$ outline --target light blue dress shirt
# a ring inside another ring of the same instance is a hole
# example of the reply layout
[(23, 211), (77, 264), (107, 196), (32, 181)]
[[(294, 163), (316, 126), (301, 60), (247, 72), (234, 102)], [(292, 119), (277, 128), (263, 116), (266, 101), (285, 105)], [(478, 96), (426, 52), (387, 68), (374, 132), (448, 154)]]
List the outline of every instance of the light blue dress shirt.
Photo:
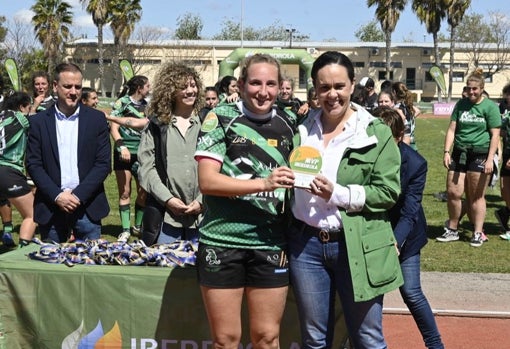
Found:
[(62, 191), (75, 189), (79, 185), (78, 158), (78, 142), (79, 114), (80, 108), (78, 107), (74, 113), (68, 117), (64, 114), (56, 107), (56, 111), (55, 115), (56, 121), (56, 127), (58, 150), (61, 174), (61, 187)]

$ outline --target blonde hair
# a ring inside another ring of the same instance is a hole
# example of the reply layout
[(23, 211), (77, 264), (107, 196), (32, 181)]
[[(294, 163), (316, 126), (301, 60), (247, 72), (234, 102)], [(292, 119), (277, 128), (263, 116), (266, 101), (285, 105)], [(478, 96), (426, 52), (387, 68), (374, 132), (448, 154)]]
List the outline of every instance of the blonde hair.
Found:
[(194, 80), (198, 89), (197, 98), (194, 105), (194, 113), (197, 115), (203, 101), (203, 85), (199, 74), (195, 69), (191, 68), (180, 62), (170, 62), (163, 65), (156, 75), (156, 78), (152, 90), (152, 97), (147, 110), (147, 115), (152, 116), (156, 116), (163, 124), (169, 124), (173, 114), (175, 106), (175, 99), (178, 94), (186, 84), (189, 78)]
[(277, 68), (278, 74), (278, 84), (280, 84), (283, 79), (281, 72), (280, 65), (279, 61), (275, 58), (267, 54), (262, 54), (258, 53), (248, 57), (242, 62), (241, 68), (241, 72), (239, 78), (243, 83), (247, 81), (248, 75), (248, 69), (254, 64), (261, 63), (265, 63), (273, 65)]
[(473, 82), (478, 83), (483, 90), (485, 82), (485, 77), (483, 73), (483, 69), (478, 67), (471, 73), (467, 79), (466, 83)]

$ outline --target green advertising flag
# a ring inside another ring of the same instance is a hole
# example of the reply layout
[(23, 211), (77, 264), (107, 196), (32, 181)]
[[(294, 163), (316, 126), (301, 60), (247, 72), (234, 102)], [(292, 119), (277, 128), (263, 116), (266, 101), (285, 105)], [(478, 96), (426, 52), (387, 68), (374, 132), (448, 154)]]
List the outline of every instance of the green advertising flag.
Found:
[(133, 69), (131, 64), (129, 60), (124, 59), (119, 62), (120, 68), (126, 81), (129, 81), (134, 75)]
[(443, 72), (442, 71), (440, 67), (436, 65), (433, 65), (429, 70), (429, 72), (433, 78), (443, 94), (446, 94), (446, 85)]
[(20, 91), (20, 86), (19, 79), (18, 70), (16, 62), (11, 58), (9, 58), (5, 60), (4, 64), (7, 71), (12, 84), (14, 90), (16, 91)]

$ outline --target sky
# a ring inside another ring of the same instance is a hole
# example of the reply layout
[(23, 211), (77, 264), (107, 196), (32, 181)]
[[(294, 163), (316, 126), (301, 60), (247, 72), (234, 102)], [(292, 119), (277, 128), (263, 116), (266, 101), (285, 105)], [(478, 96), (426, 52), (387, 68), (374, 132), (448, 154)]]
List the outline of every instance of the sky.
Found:
[[(178, 17), (188, 13), (200, 16), (204, 25), (201, 35), (205, 38), (209, 38), (221, 31), (223, 21), (227, 19), (242, 22), (245, 27), (249, 26), (258, 29), (277, 23), (290, 29), (296, 29), (295, 35), (308, 35), (311, 41), (332, 40), (342, 42), (356, 42), (355, 32), (374, 18), (375, 8), (366, 8), (366, 0), (256, 0), (187, 0), (183, 1), (167, 0), (141, 0), (142, 10), (142, 19), (136, 26), (149, 26), (161, 28), (168, 31), (169, 37), (175, 30)], [(393, 42), (411, 41), (416, 42), (432, 42), (432, 36), (426, 33), (425, 26), (419, 22), (411, 11), (409, 1), (405, 11), (401, 16), (392, 38)], [(74, 20), (72, 31), (73, 35), (78, 36), (85, 34), (90, 38), (94, 38), (97, 32), (90, 15), (84, 12), (79, 0), (66, 0), (73, 6)], [(29, 22), (32, 15), (30, 8), (36, 0), (0, 0), (0, 14), (8, 19), (17, 18)], [(466, 13), (487, 15), (492, 11), (510, 14), (510, 1), (498, 0), (472, 0), (470, 9)], [(447, 25), (446, 20), (442, 25), (442, 31), (446, 33)], [(105, 32), (105, 38), (112, 38), (108, 28)]]

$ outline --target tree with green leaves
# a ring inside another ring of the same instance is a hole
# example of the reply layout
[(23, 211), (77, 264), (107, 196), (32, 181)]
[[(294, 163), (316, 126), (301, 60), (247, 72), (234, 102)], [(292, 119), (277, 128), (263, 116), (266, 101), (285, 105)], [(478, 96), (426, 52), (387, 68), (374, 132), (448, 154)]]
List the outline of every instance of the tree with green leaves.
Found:
[(468, 48), (467, 53), (469, 60), (470, 69), (477, 67), (483, 68), (485, 77), (489, 78), (499, 71), (508, 69), (508, 62), (510, 58), (510, 20), (506, 14), (499, 12), (490, 12), (488, 16), (483, 16), (479, 14), (466, 15), (457, 28), (456, 42), (462, 43)]
[(8, 57), (14, 59), (17, 64), (23, 86), (29, 86), (32, 72), (36, 70), (46, 70), (47, 66), (44, 57), (43, 51), (39, 42), (35, 35), (33, 28), (33, 25), (15, 17), (7, 21), (7, 33), (5, 38), (5, 42), (8, 43), (8, 52), (6, 58)]
[(119, 63), (121, 55), (125, 55), (128, 41), (134, 31), (135, 24), (140, 21), (142, 8), (139, 0), (110, 0), (111, 20), (110, 26), (114, 36), (114, 52), (112, 62), (113, 83), (112, 88), (112, 96), (117, 92), (117, 80), (120, 72)]
[(52, 74), (57, 62), (62, 54), (63, 43), (70, 38), (70, 27), (72, 24), (72, 18), (71, 5), (67, 2), (63, 0), (38, 0), (30, 9), (35, 13), (31, 20), (34, 26), (34, 30), (38, 39), (42, 44), (45, 56), (48, 62), (48, 73)]
[[(6, 50), (1, 48), (4, 46), (2, 44), (4, 43), (7, 32), (7, 28), (3, 26), (6, 20), (5, 16), (0, 16), (0, 62), (3, 62), (6, 57)], [(1, 69), (0, 71), (2, 84), (2, 88), (6, 86), (4, 85), (7, 85), (8, 78), (8, 74), (6, 73), (5, 69)], [(3, 92), (4, 91), (0, 90), (0, 94), (3, 93)]]
[(285, 41), (290, 40), (290, 35), (292, 35), (292, 40), (297, 41), (302, 40), (302, 37), (296, 29), (291, 33), (289, 28), (285, 26), (278, 20), (266, 27), (258, 29), (258, 40), (267, 41)]
[[(438, 41), (438, 34), (441, 28), (441, 21), (446, 17), (447, 7), (447, 0), (413, 0), (412, 5), (412, 10), (417, 16), (421, 23), (425, 24), (426, 29), (429, 34), (432, 34), (434, 47), (434, 63), (439, 67), (441, 67), (440, 55)], [(442, 100), (442, 91), (437, 87), (438, 94), (440, 103)]]
[(98, 51), (98, 73), (100, 86), (100, 90), (103, 97), (105, 98), (106, 94), (104, 83), (104, 55), (103, 34), (103, 30), (104, 26), (108, 23), (110, 19), (109, 12), (109, 0), (79, 0), (85, 8), (88, 13), (92, 16), (93, 23), (97, 27)]
[[(7, 33), (8, 29), (5, 26), (6, 19), (4, 16), (0, 16), (0, 43), (3, 43), (5, 40)], [(0, 59), (3, 59), (5, 54), (5, 51), (1, 49), (0, 50)]]
[(453, 79), (453, 72), (454, 60), (456, 33), (456, 29), (462, 21), (464, 14), (470, 5), (470, 0), (447, 0), (447, 11), (446, 15), (450, 30), (450, 67), (448, 77), (448, 102), (451, 102)]
[(377, 20), (374, 19), (366, 24), (359, 27), (357, 31), (355, 32), (355, 36), (359, 41), (364, 42), (384, 42), (384, 32), (379, 28)]
[[(233, 19), (224, 18), (222, 21), (222, 25), (219, 33), (212, 36), (212, 40), (225, 41), (232, 41), (241, 40), (241, 26), (240, 22)], [(256, 30), (252, 27), (248, 26), (243, 26), (243, 40), (249, 41), (256, 40), (257, 34)]]
[(181, 40), (201, 40), (201, 32), (203, 28), (203, 22), (201, 16), (190, 13), (185, 13), (184, 15), (177, 18), (177, 28), (174, 35), (176, 39)]
[[(243, 26), (243, 40), (248, 41), (285, 41), (290, 40), (290, 34), (286, 26), (282, 25), (280, 21), (276, 21), (269, 26), (258, 29), (250, 26)], [(224, 19), (222, 22), (222, 26), (220, 32), (212, 37), (213, 40), (234, 41), (241, 40), (241, 23), (233, 19)], [(300, 34), (298, 31), (293, 31), (293, 40), (298, 41), (306, 40), (309, 36)]]
[(375, 16), (379, 22), (384, 33), (386, 46), (386, 73), (385, 78), (390, 80), (391, 60), (391, 38), (402, 11), (404, 10), (407, 0), (367, 0), (367, 5), (369, 8), (376, 5)]

